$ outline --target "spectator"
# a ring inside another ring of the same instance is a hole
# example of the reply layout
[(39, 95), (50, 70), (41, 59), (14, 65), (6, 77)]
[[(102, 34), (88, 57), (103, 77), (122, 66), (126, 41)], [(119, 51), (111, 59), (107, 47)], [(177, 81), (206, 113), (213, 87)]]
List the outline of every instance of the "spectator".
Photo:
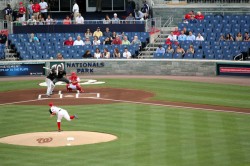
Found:
[(162, 47), (162, 45), (159, 45), (158, 48), (157, 48), (155, 53), (160, 53), (164, 54), (165, 52), (165, 48)]
[(84, 24), (84, 19), (79, 12), (77, 16), (75, 19), (75, 23), (78, 24)]
[(194, 35), (193, 35), (191, 31), (190, 31), (188, 36), (187, 36), (186, 40), (194, 41), (196, 39)]
[(103, 31), (103, 36), (106, 37), (111, 37), (112, 35), (112, 31), (111, 33), (108, 27), (107, 26), (104, 33)]
[(103, 55), (101, 53), (99, 48), (96, 48), (94, 55), (94, 58), (99, 59), (103, 57)]
[(195, 54), (194, 53), (195, 51), (193, 45), (190, 45), (186, 52), (187, 53)]
[(28, 19), (31, 19), (31, 17), (33, 14), (32, 5), (33, 7), (33, 0), (30, 0), (28, 6), (27, 7), (28, 15)]
[(204, 38), (199, 32), (196, 38), (197, 41), (204, 41)]
[(30, 18), (27, 22), (27, 25), (36, 25), (37, 23), (34, 16), (32, 16), (31, 19)]
[(16, 20), (14, 22), (14, 26), (22, 26), (22, 24), (19, 20), (19, 17), (16, 17)]
[(144, 14), (139, 10), (135, 10), (134, 14), (135, 16), (135, 20), (144, 20)]
[(54, 24), (54, 20), (52, 19), (50, 15), (47, 15), (47, 17), (46, 22), (45, 20), (46, 25), (50, 25)]
[(67, 15), (65, 19), (63, 20), (63, 24), (66, 25), (67, 25), (71, 24), (71, 20), (69, 16)]
[(112, 24), (120, 24), (120, 20), (117, 16), (117, 13), (114, 13), (114, 17), (112, 19)]
[(107, 59), (111, 58), (110, 57), (110, 53), (107, 48), (104, 48), (103, 52), (104, 50), (103, 55), (103, 57)]
[(180, 35), (178, 37), (178, 41), (185, 41), (187, 37), (184, 33), (184, 31), (182, 30)]
[(98, 37), (96, 36), (94, 36), (93, 45), (100, 45), (100, 41)]
[(187, 19), (185, 19), (184, 18), (183, 23), (188, 24), (189, 23)]
[(121, 56), (120, 52), (118, 48), (114, 48), (113, 57), (114, 58), (120, 58)]
[(64, 59), (62, 54), (60, 53), (58, 53), (56, 58), (58, 59), (56, 60), (63, 60)]
[(189, 30), (188, 32), (185, 26), (183, 29), (183, 31), (185, 35), (189, 35)]
[(140, 40), (139, 41), (138, 36), (134, 36), (134, 38), (131, 43), (131, 45), (135, 44), (136, 45), (142, 46), (142, 44)]
[(68, 40), (64, 41), (64, 45), (69, 46), (73, 46), (74, 42), (71, 36), (70, 38), (69, 36)]
[(250, 41), (249, 33), (247, 32), (245, 32), (244, 36), (244, 40), (242, 41)]
[(40, 10), (41, 14), (46, 21), (47, 18), (48, 9), (47, 11), (48, 7), (47, 1), (46, 3), (44, 0), (41, 0), (40, 4), (39, 2), (40, 8)]
[(202, 13), (198, 11), (196, 15), (195, 14), (195, 19), (199, 20), (201, 20), (199, 21), (204, 20), (204, 15), (200, 14)]
[(225, 38), (223, 34), (222, 34), (219, 39), (219, 41), (225, 41)]
[(185, 15), (184, 18), (185, 19), (190, 20), (192, 15), (194, 15), (194, 11), (191, 11)]
[(30, 36), (29, 42), (34, 42), (35, 43), (39, 42), (39, 39), (33, 34), (35, 33), (31, 33)]
[(86, 58), (93, 58), (93, 56), (90, 51), (91, 50), (86, 50), (83, 56), (81, 57)]
[(23, 5), (23, 2), (19, 2), (19, 7), (18, 14), (19, 20), (20, 22), (24, 22), (25, 21), (25, 17), (26, 9)]
[(238, 32), (235, 38), (235, 41), (243, 41), (243, 38), (241, 33), (239, 32)]
[(97, 36), (99, 39), (102, 35), (103, 37), (103, 34), (100, 30), (100, 28), (99, 26), (95, 32), (94, 32), (93, 36)]
[(102, 10), (102, 0), (96, 0), (96, 12), (101, 12)]
[(170, 39), (171, 38), (167, 38), (165, 44), (167, 45), (171, 45), (172, 43)]
[(174, 34), (172, 30), (170, 34), (168, 37), (170, 40), (171, 41), (177, 41), (177, 36), (175, 35)]
[(198, 22), (197, 19), (196, 20), (194, 15), (191, 15), (191, 20), (190, 18), (189, 23), (194, 24), (196, 24)]
[(85, 44), (81, 39), (81, 38), (78, 34), (77, 39), (78, 40), (75, 40), (73, 44), (74, 46), (77, 45), (84, 46)]
[(175, 30), (173, 31), (173, 35), (176, 35), (178, 37), (180, 34), (180, 32), (178, 28), (179, 27), (175, 27)]
[(132, 56), (130, 52), (129, 53), (128, 48), (125, 47), (124, 50), (123, 54), (123, 58), (130, 59), (132, 58)]
[(38, 5), (38, 1), (35, 1), (35, 4), (32, 6), (33, 14), (34, 15), (36, 20), (38, 20), (38, 16), (40, 12), (41, 9), (39, 3)]
[(4, 18), (7, 22), (7, 24), (4, 24), (4, 28), (7, 28), (7, 26), (11, 21), (12, 23), (12, 16), (13, 12), (11, 7), (10, 4), (9, 5), (8, 3), (6, 8), (4, 8), (3, 12), (4, 10)]
[(115, 36), (117, 37), (114, 39), (113, 38), (112, 44), (117, 45), (121, 45), (122, 43), (122, 42), (119, 36)]
[(6, 44), (7, 38), (7, 37), (4, 32), (5, 31), (0, 31), (0, 44), (2, 49), (6, 46), (7, 42)]
[(135, 16), (134, 18), (131, 12), (126, 18), (125, 21), (126, 19), (126, 24), (134, 24), (135, 22)]
[(111, 45), (112, 44), (112, 40), (111, 37), (109, 37), (105, 38), (105, 40), (103, 42), (104, 45)]
[(127, 36), (124, 36), (122, 41), (122, 45), (130, 45), (130, 41), (127, 39)]
[(178, 45), (177, 46), (177, 47), (175, 51), (175, 53), (180, 54), (182, 57), (182, 59), (185, 53), (184, 49), (180, 47), (182, 46)]
[[(124, 32), (123, 32), (119, 35), (118, 35), (122, 40), (124, 36), (126, 36)], [(128, 38), (128, 37), (127, 36), (127, 38)]]
[(90, 37), (88, 38), (92, 37), (92, 34), (90, 30), (91, 29), (87, 29), (85, 33), (85, 37)]
[(74, 20), (76, 21), (76, 17), (78, 16), (79, 11), (79, 7), (76, 1), (77, 0), (75, 0), (72, 11), (74, 16)]
[(232, 38), (231, 34), (227, 33), (229, 34), (226, 34), (225, 41), (234, 41), (233, 36)]
[(111, 24), (111, 19), (110, 19), (108, 14), (107, 13), (103, 21), (103, 24)]
[(91, 45), (91, 42), (88, 36), (87, 38), (86, 36), (85, 41), (85, 45)]
[(37, 25), (44, 25), (45, 23), (45, 21), (41, 14), (39, 14), (38, 17)]
[(141, 11), (144, 15), (144, 19), (147, 19), (149, 15), (149, 8), (150, 10), (149, 6), (145, 0), (141, 9)]
[(115, 31), (114, 33), (113, 31), (112, 36), (112, 40), (116, 39), (116, 36), (118, 36)]
[(172, 53), (170, 54), (174, 53), (174, 49), (173, 49), (171, 44), (169, 45), (168, 46), (166, 50), (166, 53)]

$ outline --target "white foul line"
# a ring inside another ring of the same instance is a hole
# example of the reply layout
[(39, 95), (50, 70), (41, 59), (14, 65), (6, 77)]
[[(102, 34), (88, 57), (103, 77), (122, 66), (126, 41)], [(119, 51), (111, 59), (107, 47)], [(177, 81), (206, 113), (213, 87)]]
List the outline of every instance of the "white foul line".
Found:
[(93, 98), (91, 99), (105, 100), (109, 101), (122, 102), (126, 103), (139, 104), (149, 105), (158, 106), (170, 107), (179, 108), (191, 109), (198, 110), (205, 110), (207, 111), (222, 112), (234, 113), (241, 114), (245, 114), (250, 115), (250, 113), (244, 112), (231, 111), (227, 110), (221, 110), (206, 108), (197, 107), (183, 106), (174, 105), (164, 104), (151, 103), (143, 102), (130, 101), (124, 100), (109, 99), (105, 98)]
[(42, 99), (28, 100), (15, 102), (7, 103), (0, 104), (0, 106), (7, 105), (9, 105), (16, 104), (29, 102), (43, 100), (48, 99), (50, 98), (44, 98)]

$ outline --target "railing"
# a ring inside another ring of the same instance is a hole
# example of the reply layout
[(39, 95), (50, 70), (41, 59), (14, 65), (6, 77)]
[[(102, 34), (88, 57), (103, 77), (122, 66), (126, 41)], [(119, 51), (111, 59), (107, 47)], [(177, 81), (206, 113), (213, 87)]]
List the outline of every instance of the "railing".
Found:
[(161, 17), (157, 17), (155, 18), (147, 19), (145, 23), (145, 31), (147, 32), (151, 32), (153, 33), (159, 31), (161, 28)]
[(201, 9), (201, 13), (205, 14), (206, 15), (214, 15), (218, 14), (225, 15), (236, 15), (234, 14), (241, 15), (250, 15), (250, 12), (248, 11), (236, 11), (232, 10), (228, 11), (221, 9), (223, 10), (217, 11), (202, 11)]
[(170, 26), (173, 21), (173, 16), (169, 16), (167, 20), (162, 27), (164, 28), (165, 27), (169, 27), (169, 24)]
[(205, 4), (229, 4), (233, 3), (231, 4), (240, 3), (240, 4), (249, 3), (250, 1), (250, 0), (157, 0), (154, 2), (159, 4), (165, 1), (166, 3), (173, 4), (183, 3), (194, 4), (200, 3)]

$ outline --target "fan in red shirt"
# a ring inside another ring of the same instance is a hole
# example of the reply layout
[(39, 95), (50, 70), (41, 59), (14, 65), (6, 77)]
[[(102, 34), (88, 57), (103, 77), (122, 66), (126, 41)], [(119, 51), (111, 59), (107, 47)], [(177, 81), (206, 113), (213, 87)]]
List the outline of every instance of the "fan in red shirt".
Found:
[(64, 45), (69, 46), (73, 46), (74, 41), (73, 41), (72, 37), (69, 37), (69, 39), (65, 41), (64, 40)]
[(26, 9), (23, 5), (23, 2), (20, 2), (19, 4), (19, 8), (18, 13), (19, 21), (23, 22), (24, 20), (25, 22), (25, 17)]
[(201, 12), (197, 12), (197, 14), (195, 16), (196, 19), (199, 20), (204, 20), (204, 15), (201, 14)]
[(191, 15), (194, 15), (194, 11), (190, 11), (190, 12), (186, 14), (184, 18), (189, 20), (190, 18), (191, 20)]
[(112, 44), (119, 45), (123, 44), (122, 43), (122, 42), (119, 36), (115, 36), (117, 37), (113, 40)]
[(80, 83), (80, 79), (76, 74), (75, 72), (72, 72), (70, 77), (69, 78), (70, 82), (71, 83), (66, 85), (67, 91), (78, 90), (82, 93), (84, 92), (82, 88), (79, 83)]
[(36, 20), (38, 20), (38, 16), (40, 12), (41, 8), (37, 1), (36, 0), (35, 4), (32, 5), (33, 14)]
[(179, 36), (180, 34), (180, 30), (179, 32), (178, 27), (175, 27), (175, 30), (173, 32), (174, 35)]

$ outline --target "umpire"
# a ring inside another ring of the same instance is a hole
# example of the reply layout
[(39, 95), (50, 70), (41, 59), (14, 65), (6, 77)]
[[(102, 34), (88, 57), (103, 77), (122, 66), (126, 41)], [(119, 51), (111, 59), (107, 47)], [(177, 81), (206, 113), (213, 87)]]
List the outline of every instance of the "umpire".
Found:
[(56, 78), (52, 81), (54, 82), (52, 83), (57, 84), (55, 83), (61, 81), (66, 83), (69, 84), (69, 80), (65, 77), (63, 77), (67, 75), (66, 74), (65, 69), (64, 71), (61, 67), (58, 71)]

